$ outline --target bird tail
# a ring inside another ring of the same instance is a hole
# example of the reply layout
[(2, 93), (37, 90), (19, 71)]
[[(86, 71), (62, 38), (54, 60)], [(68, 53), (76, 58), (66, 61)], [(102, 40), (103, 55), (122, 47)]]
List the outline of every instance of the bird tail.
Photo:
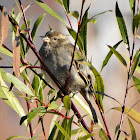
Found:
[(98, 123), (98, 120), (96, 112), (91, 102), (89, 95), (90, 94), (84, 91), (86, 90), (81, 90), (80, 94), (81, 92), (81, 94), (84, 98), (88, 104), (90, 108), (94, 121), (94, 123)]
[[(88, 95), (87, 94), (85, 99), (89, 106), (94, 120), (94, 123), (98, 123), (98, 120), (96, 112), (92, 104)], [(88, 96), (88, 97), (87, 98), (87, 96)]]

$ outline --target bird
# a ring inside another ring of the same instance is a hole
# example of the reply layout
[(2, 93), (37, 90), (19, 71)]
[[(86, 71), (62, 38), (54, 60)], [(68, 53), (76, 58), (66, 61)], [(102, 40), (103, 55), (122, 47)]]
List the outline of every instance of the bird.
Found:
[[(61, 86), (61, 87), (65, 87), (65, 83), (68, 75), (69, 73), (69, 69), (71, 64), (74, 48), (74, 46), (70, 41), (66, 35), (58, 31), (49, 30), (45, 35), (46, 36), (41, 36), (43, 41), (43, 43), (39, 51), (39, 55), (40, 55), (45, 65), (50, 71), (57, 80)], [(94, 81), (95, 77), (91, 69), (85, 64), (86, 60), (85, 58), (80, 51), (76, 48), (74, 53), (80, 55), (81, 58), (79, 60), (74, 57), (74, 59), (71, 70), (70, 74), (66, 88), (69, 95), (72, 91), (74, 93), (79, 92), (83, 97), (88, 104), (90, 108), (93, 118), (95, 124), (98, 123), (98, 120), (96, 112), (92, 104), (90, 97), (95, 95), (94, 94), (94, 90), (93, 85), (94, 87)], [(56, 88), (58, 89), (57, 85), (55, 83), (49, 75), (44, 69), (42, 73), (45, 77), (45, 79), (49, 79), (50, 83)]]

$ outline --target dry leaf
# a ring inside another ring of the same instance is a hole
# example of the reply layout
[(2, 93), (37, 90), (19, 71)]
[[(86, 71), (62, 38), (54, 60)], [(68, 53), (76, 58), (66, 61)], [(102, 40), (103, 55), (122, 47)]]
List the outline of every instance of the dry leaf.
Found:
[(3, 44), (8, 35), (9, 25), (9, 20), (8, 15), (4, 6), (2, 10), (1, 23), (1, 46)]
[(13, 67), (15, 74), (16, 77), (19, 77), (20, 71), (20, 38), (19, 27), (17, 27), (16, 35), (15, 38), (13, 48)]
[(28, 65), (20, 67), (20, 73), (22, 73), (24, 69), (28, 67), (30, 65)]

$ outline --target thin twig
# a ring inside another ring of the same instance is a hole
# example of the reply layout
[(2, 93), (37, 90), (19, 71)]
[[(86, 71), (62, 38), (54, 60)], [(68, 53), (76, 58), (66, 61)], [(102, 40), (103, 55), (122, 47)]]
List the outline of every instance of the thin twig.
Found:
[[(133, 42), (132, 51), (130, 57), (130, 61), (129, 68), (127, 76), (126, 93), (125, 91), (125, 93), (124, 102), (122, 108), (122, 112), (120, 121), (119, 128), (116, 140), (118, 140), (120, 135), (123, 122), (124, 117), (124, 113), (126, 104), (127, 97), (129, 88), (129, 84), (131, 69), (133, 61), (133, 58), (135, 46), (135, 42), (138, 34), (138, 29), (133, 38)], [(137, 13), (139, 13), (139, 0), (138, 1)]]
[[(27, 30), (28, 28), (28, 26), (25, 14), (23, 4), (22, 6), (21, 0), (19, 0), (20, 7), (22, 11), (23, 15), (23, 17)], [(28, 32), (30, 42), (31, 41), (32, 43), (32, 38), (30, 33), (30, 29)]]

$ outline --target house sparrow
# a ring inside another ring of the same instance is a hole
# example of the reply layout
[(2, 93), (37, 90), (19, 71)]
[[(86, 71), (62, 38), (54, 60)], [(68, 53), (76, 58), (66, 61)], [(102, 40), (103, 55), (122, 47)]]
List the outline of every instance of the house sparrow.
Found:
[[(48, 68), (58, 81), (63, 88), (65, 85), (66, 80), (69, 73), (69, 69), (71, 64), (72, 56), (74, 48), (73, 44), (70, 42), (66, 35), (62, 34), (61, 32), (53, 31), (51, 30), (46, 33), (44, 37), (42, 37), (44, 42), (43, 43), (39, 51), (39, 53), (44, 62), (44, 63), (46, 66)], [(80, 60), (78, 60), (74, 59), (71, 71), (67, 85), (66, 90), (67, 88), (68, 93), (73, 92), (80, 92), (88, 104), (92, 113), (93, 118), (95, 123), (98, 123), (98, 121), (96, 113), (91, 103), (89, 95), (93, 95), (94, 90), (93, 87), (93, 83), (94, 75), (90, 68), (82, 61), (87, 61), (84, 58)], [(55, 88), (57, 87), (56, 85), (47, 73), (44, 71), (43, 73), (48, 80), (49, 77), (49, 80), (51, 83)], [(77, 49), (74, 51), (82, 56), (80, 51)]]

